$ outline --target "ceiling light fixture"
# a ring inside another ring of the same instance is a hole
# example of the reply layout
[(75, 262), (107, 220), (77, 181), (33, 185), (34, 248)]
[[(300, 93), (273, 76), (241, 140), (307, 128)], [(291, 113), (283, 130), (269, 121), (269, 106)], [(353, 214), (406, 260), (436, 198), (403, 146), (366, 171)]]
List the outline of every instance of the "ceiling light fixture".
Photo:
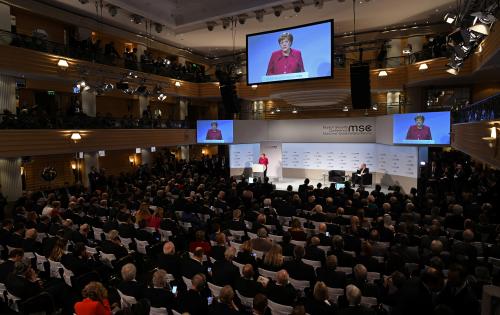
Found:
[(272, 109), (270, 113), (272, 114), (275, 114), (275, 111), (273, 110)]
[(215, 26), (217, 25), (217, 23), (213, 21), (210, 21), (206, 23), (207, 27), (207, 28), (209, 31), (213, 31)]
[(345, 104), (342, 110), (344, 112), (348, 112), (349, 110), (348, 106), (346, 105)]
[(175, 84), (176, 87), (180, 87), (181, 85), (182, 84), (178, 81), (176, 81)]
[(297, 114), (298, 112), (298, 110), (294, 108), (292, 111), (292, 114)]
[(379, 110), (378, 109), (378, 103), (377, 105), (376, 103), (372, 105), (372, 109), (375, 111)]
[(285, 8), (281, 5), (277, 6), (273, 6), (274, 15), (279, 18), (282, 13), (284, 9)]
[(239, 24), (243, 25), (244, 23), (245, 25), (246, 20), (248, 17), (248, 15), (246, 14), (241, 14), (239, 15), (238, 16), (238, 20)]
[(252, 85), (251, 86), (252, 89), (257, 89), (258, 85), (254, 84)]
[(223, 29), (227, 29), (229, 27), (231, 20), (231, 18), (227, 17), (226, 18), (222, 18), (222, 25)]
[(387, 77), (388, 75), (387, 71), (385, 70), (380, 70), (378, 74), (378, 77)]
[(265, 10), (261, 9), (263, 10), (258, 10), (254, 11), (255, 15), (256, 15), (256, 19), (260, 22), (263, 22), (265, 11)]
[(419, 65), (419, 70), (422, 71), (426, 70), (428, 69), (428, 65), (425, 63), (423, 63)]
[(67, 61), (68, 60), (63, 59), (59, 59), (57, 64), (60, 69), (65, 70), (69, 67), (69, 65)]
[(447, 13), (444, 17), (444, 21), (449, 24), (453, 24), (457, 18), (457, 16), (456, 15), (451, 13)]
[(115, 17), (117, 15), (118, 11), (118, 7), (115, 6), (110, 4), (108, 6), (108, 13), (113, 17)]
[(281, 111), (278, 107), (276, 110), (276, 112), (280, 112)]
[(298, 13), (300, 12), (304, 4), (303, 0), (298, 0), (300, 1), (294, 1), (293, 3), (293, 7), (295, 12)]
[(157, 98), (159, 101), (163, 101), (167, 99), (167, 95), (163, 94), (165, 93), (160, 93)]

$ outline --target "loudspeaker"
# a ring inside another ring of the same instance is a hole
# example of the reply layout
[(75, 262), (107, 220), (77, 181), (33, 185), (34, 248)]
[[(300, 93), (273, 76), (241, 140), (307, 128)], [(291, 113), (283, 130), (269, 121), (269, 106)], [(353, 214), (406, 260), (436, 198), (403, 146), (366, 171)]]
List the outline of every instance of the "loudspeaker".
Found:
[(352, 102), (352, 107), (355, 109), (367, 109), (371, 108), (371, 97), (370, 80), (369, 65), (362, 63), (358, 63), (356, 64), (351, 64), (350, 67), (351, 94)]
[(235, 84), (231, 82), (227, 84), (220, 84), (220, 91), (225, 112), (228, 113), (239, 113), (240, 111), (240, 106)]

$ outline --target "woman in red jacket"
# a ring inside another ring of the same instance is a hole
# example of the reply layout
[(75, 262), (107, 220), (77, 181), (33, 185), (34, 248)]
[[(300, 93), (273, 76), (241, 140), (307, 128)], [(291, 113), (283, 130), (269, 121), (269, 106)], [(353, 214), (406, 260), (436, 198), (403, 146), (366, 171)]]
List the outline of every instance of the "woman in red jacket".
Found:
[(74, 307), (76, 315), (111, 315), (111, 310), (110, 306), (107, 295), (108, 296), (106, 288), (99, 282), (89, 282), (82, 291), (82, 295), (84, 298), (84, 300), (76, 303)]

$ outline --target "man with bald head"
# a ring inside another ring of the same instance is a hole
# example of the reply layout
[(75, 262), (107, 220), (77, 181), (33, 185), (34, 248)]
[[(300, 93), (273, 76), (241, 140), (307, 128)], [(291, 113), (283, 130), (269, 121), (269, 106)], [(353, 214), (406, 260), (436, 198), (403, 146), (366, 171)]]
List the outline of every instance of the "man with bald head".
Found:
[(297, 299), (297, 293), (295, 289), (289, 282), (289, 276), (287, 270), (281, 270), (277, 272), (276, 281), (270, 281), (266, 289), (266, 294), (269, 299), (274, 302), (284, 305), (291, 305), (295, 303)]
[(318, 234), (316, 234), (316, 237), (318, 237), (320, 241), (320, 245), (323, 246), (331, 246), (332, 242), (331, 241), (331, 236), (327, 236), (327, 225), (324, 223), (320, 223), (318, 227)]

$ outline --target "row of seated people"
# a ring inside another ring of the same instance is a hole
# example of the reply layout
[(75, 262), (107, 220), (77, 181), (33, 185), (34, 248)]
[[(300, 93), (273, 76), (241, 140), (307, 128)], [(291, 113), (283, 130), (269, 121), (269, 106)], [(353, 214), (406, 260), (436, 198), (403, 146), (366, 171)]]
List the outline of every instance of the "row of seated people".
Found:
[[(2, 240), (8, 240), (3, 245), (16, 248), (10, 240), (23, 237), (24, 226), (39, 229), (39, 234), (45, 233), (55, 235), (44, 239), (41, 254), (55, 262), (65, 255), (75, 255), (75, 249), (85, 248), (84, 253), (92, 248), (99, 254), (113, 254), (117, 260), (128, 257), (136, 263), (141, 275), (159, 262), (153, 261), (150, 266), (144, 261), (156, 256), (155, 250), (166, 240), (160, 230), (166, 230), (180, 253), (191, 251), (195, 257), (201, 257), (198, 248), (213, 258), (215, 263), (206, 258), (208, 266), (201, 271), (209, 281), (225, 284), (212, 278), (216, 263), (227, 259), (221, 257), (227, 244), (231, 231), (243, 231), (242, 240), (251, 239), (238, 247), (252, 247), (251, 252), (262, 253), (262, 261), (251, 264), (255, 275), (260, 275), (259, 269), (266, 263), (283, 261), (283, 267), (276, 263), (276, 271), (286, 270), (285, 258), (280, 259), (280, 254), (304, 265), (307, 252), (321, 253), (319, 246), (331, 246), (326, 255), (335, 255), (341, 267), (348, 267), (347, 256), (355, 259), (350, 264), (363, 264), (368, 271), (378, 271), (370, 265), (373, 248), (384, 247), (382, 272), (390, 276), (396, 271), (405, 275), (404, 285), (413, 283), (431, 269), (438, 274), (437, 278), (442, 279), (446, 269), (449, 278), (453, 270), (461, 270), (460, 277), (478, 277), (478, 273), (469, 261), (480, 261), (466, 252), (477, 247), (471, 243), (486, 231), (471, 219), (482, 215), (485, 222), (497, 223), (491, 206), (478, 205), (479, 212), (470, 218), (464, 208), (468, 205), (459, 199), (450, 199), (439, 205), (439, 212), (435, 213), (414, 196), (399, 194), (384, 195), (376, 191), (369, 194), (362, 190), (355, 192), (351, 189), (338, 191), (326, 189), (308, 194), (307, 201), (303, 203), (295, 193), (275, 195), (273, 200), (254, 196), (268, 197), (267, 187), (217, 178), (196, 177), (188, 168), (181, 174), (174, 174), (168, 179), (132, 180), (134, 194), (118, 194), (122, 187), (110, 189), (109, 194), (95, 191), (90, 195), (70, 197), (66, 209), (51, 195), (48, 199), (25, 196), (14, 214), (14, 223), (10, 227), (7, 220), (2, 227)], [(95, 267), (96, 271), (101, 280), (111, 289), (110, 274), (116, 274), (127, 260)], [(492, 243), (482, 254), (482, 273), (494, 270), (488, 263), (497, 250)], [(409, 272), (405, 265), (407, 257), (413, 255), (415, 243), (418, 249), (416, 270)], [(138, 253), (141, 235), (150, 235), (146, 254)], [(449, 252), (431, 263), (420, 259), (425, 255), (440, 253), (445, 249)], [(323, 269), (332, 258), (326, 258), (324, 252), (315, 259)], [(171, 266), (165, 269), (181, 285), (178, 272)], [(280, 246), (269, 240), (269, 232), (282, 237)], [(443, 230), (441, 224), (448, 228), (457, 227), (461, 222), (464, 232)], [(492, 229), (484, 240), (496, 239), (496, 230)], [(315, 279), (305, 279), (310, 289), (314, 288)], [(192, 263), (192, 257), (173, 255)], [(102, 259), (94, 254), (89, 256), (97, 263)], [(322, 240), (331, 240), (331, 245), (321, 245)], [(302, 241), (305, 232), (307, 242), (304, 249)], [(74, 245), (67, 248), (67, 243), (70, 238)], [(181, 211), (179, 218), (174, 217), (175, 211)], [(212, 240), (219, 244), (213, 247), (208, 240)], [(467, 289), (473, 286), (468, 278)], [(444, 284), (434, 283), (441, 290)], [(445, 255), (450, 259), (443, 265)], [(105, 232), (106, 240), (100, 240)], [(292, 226), (285, 228), (290, 220)], [(212, 250), (219, 245), (221, 250)], [(317, 221), (321, 216), (325, 222)], [(442, 219), (432, 217), (433, 213)], [(122, 244), (130, 239), (132, 243)], [(425, 226), (426, 219), (431, 225)], [(195, 275), (184, 274), (190, 278)], [(104, 232), (95, 234), (100, 229)]]

